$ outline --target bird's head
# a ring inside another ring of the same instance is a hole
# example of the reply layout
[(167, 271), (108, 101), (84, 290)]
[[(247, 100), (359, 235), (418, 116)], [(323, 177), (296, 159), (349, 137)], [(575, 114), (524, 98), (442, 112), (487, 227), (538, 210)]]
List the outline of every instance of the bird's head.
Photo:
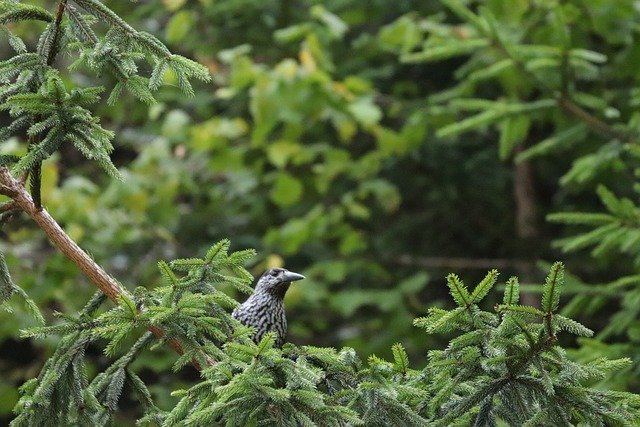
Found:
[(256, 292), (266, 292), (278, 297), (283, 298), (291, 283), (292, 282), (306, 278), (303, 275), (289, 271), (283, 268), (273, 268), (266, 271), (259, 280), (256, 286)]

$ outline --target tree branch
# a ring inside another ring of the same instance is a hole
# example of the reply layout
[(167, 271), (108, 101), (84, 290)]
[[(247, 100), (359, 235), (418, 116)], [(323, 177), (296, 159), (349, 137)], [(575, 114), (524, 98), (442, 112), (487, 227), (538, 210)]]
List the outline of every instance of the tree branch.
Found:
[(563, 95), (558, 98), (558, 103), (562, 109), (584, 122), (590, 127), (596, 131), (607, 136), (612, 137), (626, 143), (638, 143), (635, 139), (629, 135), (620, 132), (608, 124), (588, 112), (576, 104), (570, 99)]
[(13, 177), (7, 167), (0, 167), (0, 181), (14, 193), (13, 198), (16, 203), (45, 233), (56, 247), (66, 256), (111, 300), (117, 303), (120, 295), (130, 296), (127, 290), (105, 271), (65, 233), (61, 227), (45, 209), (38, 208), (22, 183)]
[(491, 41), (493, 46), (497, 47), (504, 55), (507, 58), (511, 60), (517, 69), (534, 81), (538, 88), (550, 96), (554, 97), (559, 107), (565, 112), (586, 123), (589, 127), (603, 135), (617, 139), (622, 142), (629, 143), (636, 143), (638, 142), (635, 136), (620, 132), (610, 125), (587, 111), (574, 102), (568, 93), (567, 74), (567, 51), (563, 52), (561, 72), (561, 91), (559, 92), (542, 79), (534, 72), (527, 68), (525, 63), (513, 55), (511, 51), (505, 46), (500, 38), (488, 32), (486, 35)]
[(445, 257), (425, 257), (406, 254), (402, 254), (392, 259), (400, 265), (415, 266), (430, 269), (440, 268), (453, 270), (460, 269), (473, 269), (488, 270), (493, 268), (506, 269), (515, 269), (528, 268), (535, 265), (535, 261), (523, 259), (485, 258), (467, 258)]
[(67, 2), (67, 0), (60, 0), (58, 4), (56, 15), (55, 19), (53, 23), (54, 27), (54, 31), (53, 40), (51, 44), (51, 47), (47, 54), (46, 63), (48, 66), (52, 65), (54, 60), (57, 53), (58, 41), (61, 33), (60, 28)]
[[(7, 167), (0, 167), (0, 184), (5, 194), (12, 196), (13, 202), (8, 202), (12, 208), (18, 207), (30, 217), (48, 237), (53, 244), (83, 272), (88, 279), (92, 282), (112, 301), (118, 305), (120, 295), (133, 299), (132, 295), (114, 278), (101, 267), (71, 238), (45, 209), (37, 206), (21, 181), (14, 178)], [(175, 338), (168, 341), (170, 347), (180, 354), (184, 353), (181, 343)], [(147, 328), (158, 338), (163, 338), (164, 332), (158, 327)], [(191, 361), (197, 370), (202, 368), (195, 359)], [(212, 359), (208, 359), (210, 364), (216, 363)]]

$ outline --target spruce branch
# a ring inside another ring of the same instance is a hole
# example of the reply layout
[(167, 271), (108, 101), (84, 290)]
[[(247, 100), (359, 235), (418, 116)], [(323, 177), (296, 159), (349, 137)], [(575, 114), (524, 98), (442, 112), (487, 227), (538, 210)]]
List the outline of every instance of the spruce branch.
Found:
[[(485, 36), (491, 37), (491, 45), (498, 48), (516, 67), (522, 73), (530, 78), (541, 90), (554, 98), (558, 106), (566, 112), (582, 121), (594, 130), (601, 134), (618, 140), (622, 142), (633, 143), (638, 143), (637, 136), (623, 133), (615, 129), (612, 125), (608, 124), (587, 111), (574, 102), (566, 89), (566, 85), (563, 85), (561, 92), (556, 90), (543, 80), (523, 62), (500, 34), (495, 17), (489, 13), (488, 9), (484, 8), (483, 14), (489, 24), (490, 31), (485, 31)], [(566, 57), (568, 53), (566, 50), (562, 52), (562, 58)], [(447, 1), (449, 8), (455, 1)]]
[(3, 252), (0, 252), (0, 306), (13, 295), (16, 291), (16, 287), (13, 283), (7, 267)]
[(90, 26), (89, 22), (80, 14), (76, 8), (68, 4), (65, 10), (68, 18), (72, 27), (72, 28), (82, 41), (89, 43), (92, 45), (96, 45), (99, 40), (96, 34)]
[(53, 64), (57, 51), (62, 30), (61, 27), (65, 9), (66, 8), (67, 0), (59, 0), (56, 13), (55, 18), (52, 24), (52, 28), (51, 35), (52, 39), (50, 43), (45, 43), (46, 46), (52, 46), (48, 50), (46, 60), (46, 64), (50, 66)]
[(25, 20), (38, 20), (46, 22), (51, 22), (54, 18), (52, 14), (45, 9), (35, 6), (25, 5), (18, 3), (14, 3), (5, 6), (8, 10), (1, 14), (0, 15), (0, 25), (4, 25)]
[(572, 115), (588, 125), (591, 128), (601, 134), (605, 135), (623, 142), (636, 144), (639, 142), (637, 136), (623, 133), (613, 127), (582, 108), (565, 94), (561, 94), (556, 97), (559, 106), (568, 113)]
[[(556, 5), (553, 9), (553, 14), (558, 20), (559, 26), (563, 27), (563, 40), (559, 47), (542, 45), (514, 44), (503, 32), (504, 27), (492, 13), (489, 7), (479, 7), (478, 13), (459, 0), (441, 0), (458, 17), (472, 26), (478, 34), (474, 38), (461, 40), (454, 37), (445, 44), (427, 45), (422, 52), (405, 53), (401, 59), (407, 62), (426, 62), (440, 60), (456, 56), (471, 55), (479, 49), (490, 49), (499, 53), (503, 57), (485, 68), (471, 72), (464, 84), (477, 82), (483, 79), (497, 76), (503, 70), (513, 67), (548, 98), (542, 101), (551, 102), (564, 113), (576, 118), (587, 127), (600, 134), (624, 143), (637, 144), (639, 135), (635, 132), (623, 132), (580, 106), (571, 92), (570, 72), (571, 58), (582, 58), (588, 62), (602, 63), (607, 59), (603, 54), (583, 49), (571, 49), (569, 41), (569, 25), (564, 20), (564, 12), (561, 6)], [(459, 132), (485, 124), (501, 121), (505, 114), (498, 109), (487, 109), (486, 111), (457, 123), (443, 127), (438, 131), (438, 135), (444, 136), (450, 133)], [(527, 51), (535, 51), (543, 55), (556, 66), (560, 79), (558, 87), (551, 84), (537, 73), (537, 69), (527, 59)]]
[[(54, 245), (85, 274), (88, 279), (113, 302), (118, 304), (122, 296), (126, 296), (129, 300), (134, 299), (132, 295), (99, 265), (71, 238), (45, 209), (36, 205), (22, 182), (13, 176), (7, 167), (0, 166), (0, 184), (5, 187), (17, 206), (29, 216), (47, 236)], [(183, 354), (182, 344), (177, 339), (172, 339), (167, 342), (178, 354)], [(149, 330), (158, 338), (164, 337), (165, 333), (161, 328), (154, 326), (149, 326)], [(202, 368), (201, 363), (194, 363), (195, 368)]]
[[(429, 362), (423, 373), (425, 389), (430, 393), (424, 411), (434, 425), (497, 425), (503, 422), (507, 425), (574, 425), (587, 420), (592, 425), (631, 425), (638, 420), (637, 410), (640, 400), (634, 395), (615, 397), (617, 392), (592, 390), (581, 383), (586, 380), (603, 377), (607, 372), (629, 365), (629, 359), (598, 361), (586, 365), (569, 360), (565, 351), (557, 345), (557, 333), (564, 331), (579, 336), (589, 336), (593, 333), (578, 322), (555, 313), (558, 308), (563, 281), (563, 264), (554, 263), (543, 287), (542, 309), (518, 305), (518, 282), (515, 277), (508, 280), (502, 304), (495, 307), (496, 314), (481, 311), (477, 306), (478, 300), (474, 300), (473, 310), (466, 310), (459, 297), (462, 281), (456, 277), (449, 282), (450, 291), (458, 307), (451, 310), (431, 309), (428, 317), (415, 320), (416, 325), (424, 327), (428, 333), (459, 330), (462, 334), (452, 340), (444, 351), (429, 351)], [(497, 273), (491, 272), (476, 288), (479, 296)]]
[(110, 299), (117, 303), (119, 295), (129, 293), (116, 280), (105, 271), (65, 233), (61, 227), (45, 209), (37, 206), (21, 181), (14, 178), (7, 167), (0, 167), (0, 183), (7, 187), (17, 205), (38, 225), (60, 251), (79, 267), (82, 272)]
[(110, 27), (117, 28), (124, 33), (131, 36), (135, 34), (137, 31), (128, 24), (114, 12), (100, 2), (95, 0), (74, 0), (77, 5), (92, 15), (109, 25)]

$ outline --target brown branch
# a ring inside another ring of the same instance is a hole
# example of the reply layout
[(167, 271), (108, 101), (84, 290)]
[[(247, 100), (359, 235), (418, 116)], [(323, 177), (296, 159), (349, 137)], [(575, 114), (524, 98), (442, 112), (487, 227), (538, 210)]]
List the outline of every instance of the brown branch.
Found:
[(12, 210), (17, 209), (19, 208), (17, 204), (14, 200), (10, 200), (12, 201), (5, 202), (1, 204), (0, 205), (0, 213), (6, 212)]
[(0, 181), (14, 193), (13, 200), (45, 233), (56, 247), (66, 256), (111, 300), (117, 303), (120, 295), (130, 296), (127, 290), (120, 285), (116, 280), (105, 271), (65, 233), (61, 227), (45, 209), (38, 208), (22, 183), (13, 177), (7, 167), (0, 167)]
[[(539, 256), (538, 244), (539, 236), (536, 206), (537, 202), (534, 171), (531, 159), (526, 161), (513, 163), (513, 190), (515, 206), (516, 232), (519, 242), (516, 254), (519, 258), (531, 259), (531, 263), (522, 263), (514, 267), (517, 275), (521, 281), (533, 281), (537, 274), (537, 270), (535, 261)], [(531, 293), (522, 292), (521, 304), (534, 306), (538, 299)], [(514, 153), (516, 156), (525, 150), (526, 141), (515, 147)]]
[(8, 187), (4, 185), (0, 184), (0, 194), (13, 198), (15, 196), (15, 192), (13, 191)]
[(394, 258), (395, 262), (402, 265), (415, 266), (426, 268), (438, 269), (443, 268), (456, 270), (457, 269), (479, 269), (483, 270), (498, 269), (517, 269), (530, 266), (536, 264), (532, 261), (521, 259), (509, 259), (499, 258), (495, 259), (487, 258), (467, 258), (445, 257), (425, 257), (403, 254)]
[[(20, 213), (21, 211), (17, 204), (14, 200), (10, 200), (10, 201), (0, 204), (0, 223), (7, 221), (11, 217)], [(1, 193), (4, 194), (6, 193)]]
[[(18, 207), (30, 217), (48, 237), (53, 244), (83, 272), (88, 279), (92, 282), (112, 301), (118, 305), (120, 295), (133, 298), (131, 294), (100, 266), (71, 238), (45, 209), (37, 206), (21, 181), (13, 177), (7, 167), (0, 167), (0, 184), (13, 199), (13, 202), (6, 202), (14, 208)], [(184, 353), (181, 343), (176, 339), (172, 339), (167, 342), (179, 355)], [(148, 329), (158, 338), (162, 338), (165, 334), (160, 327), (149, 327)], [(191, 361), (197, 369), (202, 369), (200, 365), (195, 359)], [(208, 359), (210, 365), (216, 362), (211, 359)]]
[(602, 134), (617, 139), (622, 142), (631, 143), (635, 143), (637, 142), (629, 135), (621, 133), (608, 124), (594, 116), (573, 102), (572, 100), (565, 96), (560, 96), (557, 101), (560, 107), (577, 118), (585, 122), (588, 126)]
[(578, 105), (573, 101), (567, 93), (568, 89), (566, 62), (567, 52), (563, 51), (561, 74), (561, 93), (551, 86), (534, 72), (529, 69), (524, 62), (514, 56), (511, 51), (507, 48), (499, 37), (487, 32), (486, 37), (491, 39), (492, 45), (498, 49), (504, 54), (506, 58), (511, 60), (517, 69), (527, 76), (537, 85), (540, 90), (556, 99), (557, 104), (561, 109), (587, 124), (592, 129), (606, 136), (617, 139), (622, 142), (631, 143), (637, 143), (636, 137), (628, 134), (621, 133), (612, 126), (601, 120)]
[(61, 23), (66, 6), (67, 0), (60, 0), (59, 2), (55, 19), (53, 23), (54, 28), (53, 41), (51, 42), (49, 51), (47, 53), (47, 58), (46, 65), (52, 65), (54, 60), (57, 53), (58, 43), (60, 36), (61, 31), (60, 30)]

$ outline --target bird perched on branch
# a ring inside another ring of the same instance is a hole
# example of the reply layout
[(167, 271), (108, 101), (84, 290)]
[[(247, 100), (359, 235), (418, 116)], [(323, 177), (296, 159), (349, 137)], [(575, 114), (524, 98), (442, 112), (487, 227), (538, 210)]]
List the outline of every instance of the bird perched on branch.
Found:
[(275, 345), (280, 348), (284, 343), (287, 330), (287, 323), (283, 299), (291, 283), (305, 278), (304, 276), (281, 268), (272, 268), (264, 273), (258, 281), (253, 294), (240, 306), (233, 311), (232, 316), (246, 326), (255, 328), (256, 332), (253, 338), (257, 344), (267, 332), (275, 331), (277, 335)]

